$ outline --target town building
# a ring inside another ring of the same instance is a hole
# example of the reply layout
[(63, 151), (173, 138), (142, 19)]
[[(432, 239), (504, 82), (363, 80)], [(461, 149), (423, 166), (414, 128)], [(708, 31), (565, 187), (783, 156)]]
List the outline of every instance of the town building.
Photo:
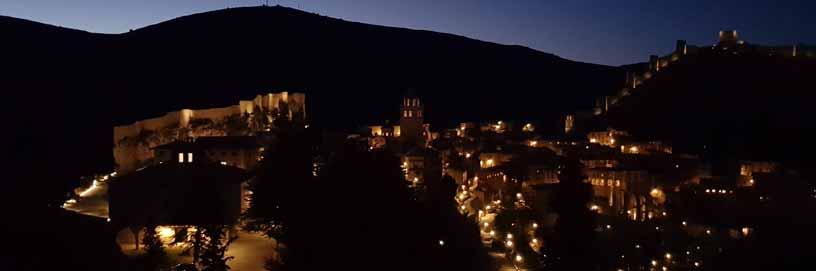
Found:
[(179, 140), (153, 148), (155, 155), (154, 163), (162, 163), (176, 160), (180, 162), (186, 160), (203, 159), (208, 161), (236, 167), (244, 169), (251, 169), (256, 165), (263, 148), (257, 136), (223, 136), (221, 137), (206, 137), (190, 138), (183, 140)]

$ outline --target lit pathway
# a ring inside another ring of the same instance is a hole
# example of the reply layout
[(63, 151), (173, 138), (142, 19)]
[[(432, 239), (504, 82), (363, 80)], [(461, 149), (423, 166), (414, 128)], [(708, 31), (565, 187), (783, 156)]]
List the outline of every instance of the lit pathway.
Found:
[(497, 252), (489, 252), (488, 254), (493, 258), (495, 262), (499, 264), (499, 271), (525, 271), (530, 269), (528, 269), (515, 267), (514, 265), (505, 258), (505, 253)]
[(231, 244), (227, 252), (227, 256), (235, 256), (235, 258), (227, 263), (232, 270), (243, 271), (265, 271), (264, 266), (266, 260), (276, 255), (277, 244), (275, 240), (267, 238), (261, 234), (240, 231), (238, 235), (238, 239)]
[[(260, 234), (242, 231), (238, 231), (239, 238), (230, 245), (226, 255), (236, 257), (228, 263), (232, 270), (243, 271), (265, 271), (264, 266), (266, 260), (276, 256), (277, 242), (273, 239), (267, 238)], [(64, 209), (85, 215), (104, 218), (108, 218), (107, 184), (105, 181), (111, 177), (107, 177), (93, 182), (90, 187), (77, 189), (76, 192), (79, 197), (65, 202), (63, 206)], [(122, 244), (122, 250), (126, 252), (132, 252), (135, 246), (131, 243), (126, 244)], [(181, 256), (176, 259), (182, 262), (191, 262), (193, 258)], [(176, 252), (171, 249), (170, 253)]]
[[(63, 205), (64, 209), (85, 215), (104, 218), (108, 218), (107, 184), (105, 181), (99, 180), (94, 180), (89, 188), (78, 188), (76, 192), (79, 197), (76, 199), (67, 200)], [(107, 176), (103, 179), (108, 180)]]

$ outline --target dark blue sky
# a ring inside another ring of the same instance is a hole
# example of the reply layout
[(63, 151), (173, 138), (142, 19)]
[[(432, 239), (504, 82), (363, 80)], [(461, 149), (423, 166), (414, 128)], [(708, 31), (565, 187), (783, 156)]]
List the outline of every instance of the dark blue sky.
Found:
[[(658, 0), (568, 0), (556, 1), (534, 0), (314, 0), (292, 1), (270, 1), (270, 2), (351, 21), (445, 32), (506, 44), (519, 44), (574, 60), (611, 65), (627, 64), (646, 60), (649, 54), (664, 54), (672, 51), (675, 39), (687, 39), (691, 44), (714, 44), (719, 29), (737, 29), (745, 41), (766, 44), (816, 43), (816, 0), (779, 1), (695, 0), (672, 1)], [(95, 32), (118, 33), (188, 14), (229, 7), (256, 5), (264, 1), (224, 0), (0, 0), (0, 14)]]

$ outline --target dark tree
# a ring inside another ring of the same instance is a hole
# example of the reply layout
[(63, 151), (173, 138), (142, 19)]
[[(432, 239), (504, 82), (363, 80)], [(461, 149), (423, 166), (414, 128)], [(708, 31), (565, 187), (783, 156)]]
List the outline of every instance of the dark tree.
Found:
[(276, 126), (284, 128), (278, 128), (276, 141), (264, 154), (264, 158), (258, 168), (256, 178), (250, 181), (249, 185), (252, 192), (251, 204), (245, 216), (245, 229), (253, 231), (261, 232), (269, 237), (284, 242), (286, 238), (283, 234), (284, 224), (292, 215), (296, 215), (297, 210), (305, 201), (304, 194), (297, 194), (305, 191), (306, 187), (312, 180), (313, 161), (312, 156), (312, 150), (304, 130), (291, 127), (285, 123), (279, 122)]
[(329, 155), (325, 166), (318, 177), (312, 176), (312, 146), (302, 134), (284, 132), (286, 126), (276, 125), (281, 130), (276, 146), (270, 150), (261, 166), (257, 180), (253, 182), (253, 200), (247, 220), (247, 224), (276, 238), (285, 249), (281, 252), (282, 262), (267, 264), (271, 267), (282, 266), (289, 270), (325, 270), (350, 268), (368, 270), (400, 270), (471, 269), (490, 268), (489, 261), (481, 246), (477, 228), (457, 213), (453, 201), (456, 186), (449, 178), (446, 185), (429, 187), (437, 199), (432, 208), (419, 202), (417, 193), (404, 178), (399, 159), (389, 152), (368, 150), (352, 143), (347, 144)]
[(552, 241), (552, 252), (555, 257), (553, 267), (557, 270), (589, 270), (593, 268), (596, 257), (593, 252), (594, 226), (594, 216), (588, 208), (591, 197), (591, 187), (585, 182), (580, 161), (574, 156), (569, 156), (565, 159), (564, 166), (559, 176), (560, 181), (557, 195), (554, 206), (558, 216), (555, 227), (555, 235)]
[(227, 263), (235, 257), (227, 257), (225, 254), (230, 244), (237, 239), (237, 236), (228, 237), (229, 226), (221, 225), (206, 225), (198, 227), (198, 231), (201, 231), (201, 235), (207, 238), (201, 244), (201, 250), (199, 254), (198, 263), (202, 268), (202, 271), (225, 271), (230, 269)]
[(145, 268), (148, 270), (158, 270), (162, 267), (166, 266), (167, 262), (166, 253), (163, 246), (158, 233), (155, 230), (156, 226), (150, 224), (146, 226), (144, 235), (142, 239), (142, 243), (145, 249), (144, 259), (145, 263)]
[(424, 211), (429, 217), (427, 221), (429, 225), (431, 235), (436, 236), (445, 243), (438, 257), (444, 259), (440, 263), (445, 264), (444, 269), (451, 270), (494, 270), (494, 264), (481, 241), (478, 225), (473, 220), (466, 217), (458, 211), (455, 199), (457, 189), (455, 180), (450, 175), (446, 175), (438, 181), (430, 181), (426, 183), (428, 196), (430, 201)]

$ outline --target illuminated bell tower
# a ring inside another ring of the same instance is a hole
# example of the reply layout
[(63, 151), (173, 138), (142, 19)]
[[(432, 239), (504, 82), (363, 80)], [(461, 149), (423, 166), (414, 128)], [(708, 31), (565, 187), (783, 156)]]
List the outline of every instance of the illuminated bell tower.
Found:
[(400, 137), (403, 142), (409, 144), (416, 144), (418, 147), (424, 144), (423, 132), (424, 128), (423, 104), (422, 106), (419, 98), (412, 94), (404, 96), (401, 107), (400, 128)]

